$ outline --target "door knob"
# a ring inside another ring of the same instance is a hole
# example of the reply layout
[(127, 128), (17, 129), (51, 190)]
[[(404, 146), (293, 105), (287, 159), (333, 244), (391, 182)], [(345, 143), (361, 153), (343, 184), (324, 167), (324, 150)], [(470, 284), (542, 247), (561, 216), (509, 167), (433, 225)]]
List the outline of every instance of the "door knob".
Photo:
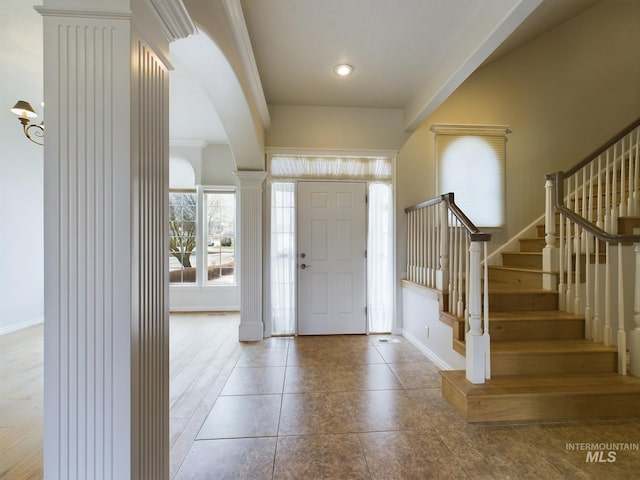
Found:
[(303, 263), (303, 264), (300, 265), (300, 268), (303, 269), (309, 268), (312, 266), (308, 265), (307, 265)]

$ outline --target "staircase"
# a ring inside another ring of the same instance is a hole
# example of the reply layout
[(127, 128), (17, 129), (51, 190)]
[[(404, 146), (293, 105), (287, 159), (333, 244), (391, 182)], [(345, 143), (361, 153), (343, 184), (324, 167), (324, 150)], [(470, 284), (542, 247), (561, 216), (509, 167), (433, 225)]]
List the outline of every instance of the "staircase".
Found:
[[(503, 266), (489, 266), (489, 293), (492, 378), (483, 384), (472, 384), (466, 379), (464, 371), (442, 371), (442, 394), (468, 422), (504, 422), (599, 417), (624, 417), (637, 416), (640, 402), (640, 378), (617, 374), (617, 351), (615, 347), (585, 340), (585, 317), (558, 311), (558, 291), (542, 290), (542, 249), (544, 245), (544, 226), (539, 226), (537, 237), (520, 239), (520, 251), (502, 253)], [(464, 319), (442, 312), (443, 320), (454, 326), (454, 350), (465, 355)]]

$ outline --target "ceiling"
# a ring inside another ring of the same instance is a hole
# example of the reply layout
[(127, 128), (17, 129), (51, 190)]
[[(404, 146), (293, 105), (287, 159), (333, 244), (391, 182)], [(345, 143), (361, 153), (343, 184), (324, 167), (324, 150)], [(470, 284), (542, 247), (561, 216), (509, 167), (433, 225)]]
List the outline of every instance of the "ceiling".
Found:
[[(417, 125), (426, 114), (434, 110), (472, 71), (497, 59), (594, 5), (599, 0), (544, 0), (519, 26), (513, 25), (496, 44), (482, 51), (477, 42), (492, 34), (495, 24), (487, 23), (487, 30), (474, 37), (467, 33), (479, 29), (479, 18), (487, 17), (487, 4), (497, 5), (496, 0), (320, 0), (240, 0), (257, 68), (268, 105), (290, 105), (393, 108), (404, 109), (408, 129)], [(224, 131), (219, 121), (198, 122), (208, 132), (197, 132), (192, 115), (208, 103), (206, 95), (183, 74), (179, 65), (172, 77), (172, 82), (186, 85), (172, 85), (172, 138), (193, 137), (197, 133), (210, 143), (224, 143)], [(355, 67), (349, 78), (339, 78), (333, 71), (334, 65), (345, 62)], [(460, 68), (472, 55), (479, 55), (467, 70)], [(456, 55), (455, 65), (448, 65), (447, 61)], [(207, 120), (212, 116), (207, 105)]]
[[(485, 16), (486, 3), (499, 4), (494, 0), (240, 0), (252, 48), (267, 104), (398, 108), (410, 113), (412, 102), (425, 103), (430, 100), (419, 99), (427, 84), (437, 89), (442, 81), (438, 76), (455, 44), (470, 39), (464, 36), (476, 26), (477, 18)], [(226, 143), (226, 134), (213, 106), (201, 86), (182, 65), (178, 56), (171, 55), (176, 70), (171, 73), (170, 110), (170, 131), (172, 140), (204, 141), (211, 143)], [(595, 4), (599, 0), (545, 0), (502, 44), (484, 53), (477, 64), (484, 65), (510, 52)], [(13, 71), (27, 71), (31, 66), (41, 64), (41, 51), (35, 52), (35, 47), (17, 57), (3, 56)], [(334, 64), (347, 62), (354, 66), (353, 76), (339, 79), (333, 72)], [(21, 27), (20, 35), (32, 37), (24, 29), (42, 29), (41, 16), (31, 15), (33, 22)], [(24, 4), (24, 0), (6, 0), (10, 10)], [(8, 28), (0, 32), (0, 38), (5, 38), (14, 31)], [(41, 0), (33, 0), (31, 4), (40, 4)]]

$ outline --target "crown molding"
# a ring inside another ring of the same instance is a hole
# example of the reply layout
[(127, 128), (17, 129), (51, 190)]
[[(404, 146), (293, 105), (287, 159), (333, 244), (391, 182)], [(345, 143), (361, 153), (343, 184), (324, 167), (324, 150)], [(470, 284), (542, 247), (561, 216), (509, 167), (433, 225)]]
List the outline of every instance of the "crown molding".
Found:
[(184, 38), (197, 32), (196, 28), (186, 8), (181, 0), (147, 0), (150, 5), (152, 10), (157, 13), (160, 22), (169, 41), (173, 41), (179, 39)]
[(261, 81), (253, 52), (249, 35), (240, 2), (240, 0), (223, 0), (223, 4), (241, 59), (242, 63), (247, 74), (248, 80), (252, 95), (254, 99), (264, 128), (267, 129), (270, 125), (270, 117)]
[(34, 6), (34, 9), (43, 16), (75, 17), (76, 18), (88, 18), (118, 20), (126, 20), (131, 19), (133, 13), (129, 10), (117, 10), (109, 11), (93, 9), (80, 9), (49, 8), (42, 6)]

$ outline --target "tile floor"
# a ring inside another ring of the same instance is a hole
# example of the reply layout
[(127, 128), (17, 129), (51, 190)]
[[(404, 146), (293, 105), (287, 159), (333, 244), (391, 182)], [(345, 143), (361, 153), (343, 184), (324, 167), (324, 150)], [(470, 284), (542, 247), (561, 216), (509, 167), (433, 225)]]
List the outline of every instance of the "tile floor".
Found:
[[(417, 349), (401, 337), (377, 336), (273, 338), (262, 342), (242, 344), (240, 357), (198, 434), (175, 478), (179, 480), (196, 479), (234, 479), (249, 480), (272, 479), (483, 479), (627, 479), (640, 477), (640, 451), (621, 450), (640, 444), (640, 419), (539, 424), (474, 426), (464, 423), (441, 396), (438, 369)], [(620, 443), (613, 462), (586, 462), (587, 450), (569, 450), (567, 444)], [(379, 343), (380, 339), (394, 338), (398, 343)]]

